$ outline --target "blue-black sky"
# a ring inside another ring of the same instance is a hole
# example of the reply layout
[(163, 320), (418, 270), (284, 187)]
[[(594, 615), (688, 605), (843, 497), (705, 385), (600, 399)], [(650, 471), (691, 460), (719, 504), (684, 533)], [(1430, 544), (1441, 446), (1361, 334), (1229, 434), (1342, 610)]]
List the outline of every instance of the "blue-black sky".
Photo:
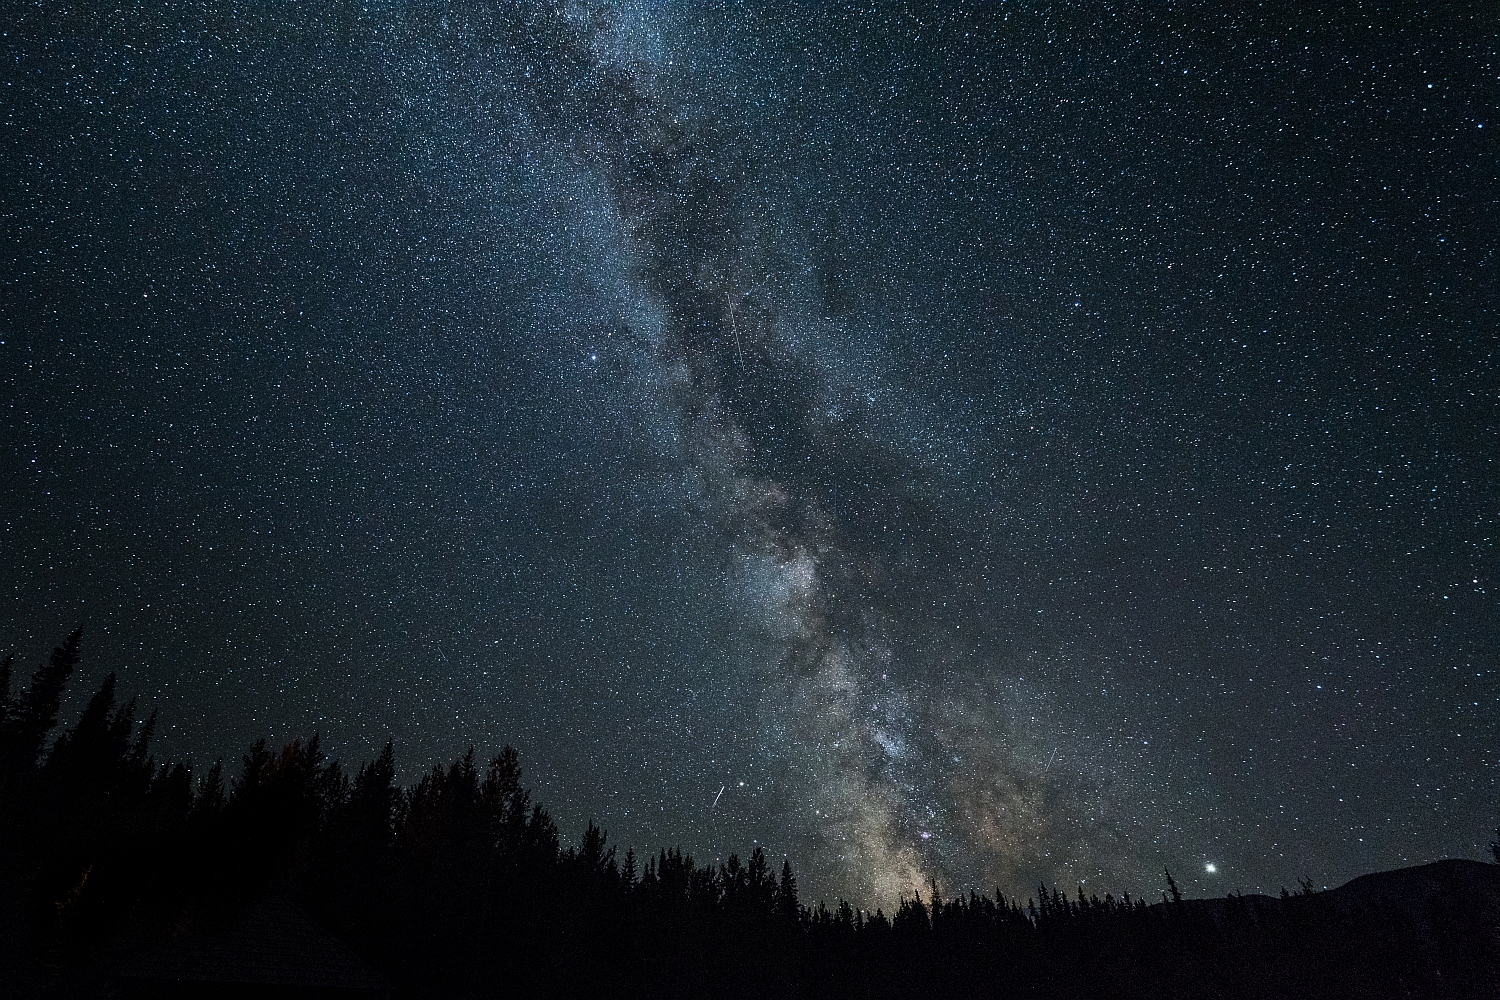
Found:
[(87, 687), (110, 669), (162, 715), (159, 752), (205, 760), (317, 730), (346, 761), (371, 757), (389, 736), (408, 769), (514, 742), (539, 797), (573, 834), (592, 816), (638, 851), (679, 843), (703, 859), (760, 845), (792, 859), (809, 891), (886, 904), (917, 885), (1026, 891), (1040, 881), (1152, 893), (1169, 866), (1198, 892), (1253, 891), (1480, 851), (1497, 818), (1497, 276), (1500, 63), (1494, 6), (1349, 5), (1288, 13), (1275, 4), (901, 5), (333, 2), (312, 10), (279, 3), (12, 6), (0, 29), (0, 379), (3, 383), (0, 640), (31, 660), (83, 622)]

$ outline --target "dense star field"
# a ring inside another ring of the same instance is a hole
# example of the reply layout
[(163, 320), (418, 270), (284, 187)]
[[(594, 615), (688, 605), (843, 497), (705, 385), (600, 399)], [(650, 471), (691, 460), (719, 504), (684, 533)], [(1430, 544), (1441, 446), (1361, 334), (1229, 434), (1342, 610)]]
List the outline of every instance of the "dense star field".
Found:
[(886, 905), (919, 886), (1029, 893), (1038, 881), (1155, 894), (1166, 866), (1192, 895), (1338, 883), (1366, 871), (1482, 852), (1500, 808), (1497, 402), (1499, 15), (1492, 4), (1277, 12), (1272, 5), (834, 5), (337, 1), (312, 11), (279, 2), (13, 7), (0, 29), (1, 641), (29, 665), (81, 622), (85, 659), (71, 711), (108, 670), (161, 715), (159, 754), (235, 761), (252, 740), (317, 733), (346, 762), (372, 758), (391, 737), (406, 777), (463, 749), (517, 745), (527, 780), (572, 838), (590, 817), (641, 853), (679, 844), (704, 860), (759, 845), (797, 867), (805, 893)]

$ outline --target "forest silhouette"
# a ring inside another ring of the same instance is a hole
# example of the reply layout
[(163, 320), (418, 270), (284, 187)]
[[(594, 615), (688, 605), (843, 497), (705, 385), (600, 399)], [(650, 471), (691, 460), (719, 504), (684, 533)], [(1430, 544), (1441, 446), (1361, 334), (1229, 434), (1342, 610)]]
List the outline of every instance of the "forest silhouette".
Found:
[(0, 965), (18, 986), (43, 995), (112, 995), (115, 970), (150, 950), (228, 924), (260, 899), (289, 900), (387, 979), (398, 996), (479, 997), (601, 995), (670, 997), (800, 995), (1009, 997), (1493, 997), (1500, 979), (1494, 896), (1459, 893), (1416, 910), (1382, 899), (1351, 907), (1307, 886), (1279, 898), (1183, 899), (1169, 873), (1161, 901), (1042, 888), (1028, 900), (973, 894), (944, 899), (938, 886), (903, 900), (893, 914), (802, 901), (790, 863), (775, 870), (760, 848), (714, 865), (670, 849), (644, 858), (620, 852), (592, 822), (572, 847), (523, 785), (518, 754), (508, 746), (486, 761), (472, 750), (401, 788), (393, 746), (351, 772), (326, 756), (316, 736), (274, 749), (263, 740), (252, 745), (234, 779), (217, 763), (201, 772), (151, 756), (155, 717), (138, 725), (133, 702), (119, 703), (114, 675), (107, 677), (72, 726), (54, 736), (66, 686), (80, 659), (80, 633), (74, 632), (14, 695), (11, 657), (0, 664)]

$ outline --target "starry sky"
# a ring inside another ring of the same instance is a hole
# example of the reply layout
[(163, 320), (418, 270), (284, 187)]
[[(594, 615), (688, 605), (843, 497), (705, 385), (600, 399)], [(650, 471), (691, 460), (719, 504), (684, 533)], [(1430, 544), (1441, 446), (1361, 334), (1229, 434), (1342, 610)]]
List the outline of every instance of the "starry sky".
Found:
[(678, 844), (704, 860), (759, 845), (794, 862), (805, 893), (886, 905), (918, 886), (1028, 892), (1039, 882), (1155, 894), (1168, 866), (1191, 894), (1264, 891), (1452, 856), (1479, 857), (1500, 815), (1500, 615), (1496, 592), (1500, 17), (1493, 5), (1356, 5), (1287, 13), (1280, 4), (835, 4), (336, 1), (311, 8), (267, 1), (16, 6), (0, 28), (0, 555), (0, 641), (29, 665), (80, 622), (87, 656), (71, 710), (107, 670), (161, 714), (159, 754), (205, 761), (315, 731), (346, 762), (370, 758), (391, 737), (408, 780), (433, 762), (515, 743), (535, 793), (573, 838), (591, 816), (637, 852)]

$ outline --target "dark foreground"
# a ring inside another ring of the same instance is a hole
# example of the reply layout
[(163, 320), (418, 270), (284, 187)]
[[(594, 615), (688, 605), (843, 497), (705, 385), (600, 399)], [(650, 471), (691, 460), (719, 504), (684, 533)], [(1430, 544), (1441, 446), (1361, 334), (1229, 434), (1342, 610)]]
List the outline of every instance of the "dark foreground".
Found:
[(555, 825), (521, 785), (517, 755), (508, 748), (485, 765), (470, 754), (405, 789), (395, 786), (392, 748), (350, 774), (320, 753), (316, 738), (272, 751), (261, 742), (244, 757), (244, 774), (226, 788), (217, 764), (200, 775), (150, 757), (151, 724), (137, 728), (107, 680), (73, 728), (52, 739), (61, 693), (78, 659), (76, 635), (12, 698), (6, 664), (0, 713), (0, 996), (299, 997), (851, 996), (868, 997), (1357, 997), (1472, 998), (1500, 996), (1500, 866), (1455, 860), (1364, 877), (1332, 891), (1209, 900), (1096, 898), (1045, 889), (1026, 901), (983, 896), (910, 898), (892, 915), (802, 904), (790, 866), (774, 873), (761, 852), (704, 867), (677, 852), (621, 857), (592, 826), (577, 847), (562, 848)]

